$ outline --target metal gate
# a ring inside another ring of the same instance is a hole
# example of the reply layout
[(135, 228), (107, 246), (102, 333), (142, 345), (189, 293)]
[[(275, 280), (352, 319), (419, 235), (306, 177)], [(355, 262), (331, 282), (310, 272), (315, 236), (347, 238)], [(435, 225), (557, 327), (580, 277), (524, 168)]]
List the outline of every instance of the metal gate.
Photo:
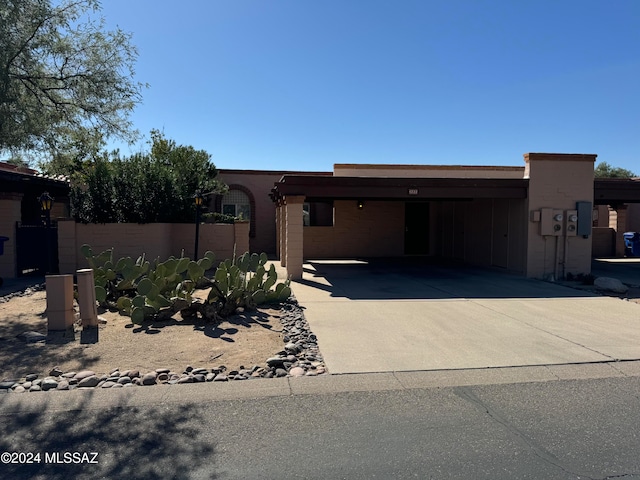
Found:
[(47, 273), (58, 273), (59, 269), (58, 262), (58, 236), (57, 223), (53, 220), (49, 228), (41, 224), (24, 224), (20, 222), (16, 222), (16, 242), (17, 272), (18, 276), (31, 275), (43, 275)]

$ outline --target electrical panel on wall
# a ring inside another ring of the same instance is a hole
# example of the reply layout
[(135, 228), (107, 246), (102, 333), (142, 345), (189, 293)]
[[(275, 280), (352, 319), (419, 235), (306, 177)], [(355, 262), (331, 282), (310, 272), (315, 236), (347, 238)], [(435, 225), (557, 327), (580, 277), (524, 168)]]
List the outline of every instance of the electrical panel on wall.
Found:
[(593, 205), (592, 202), (584, 201), (576, 202), (576, 208), (578, 217), (577, 228), (577, 234), (582, 236), (586, 238), (591, 235), (593, 219), (592, 218)]

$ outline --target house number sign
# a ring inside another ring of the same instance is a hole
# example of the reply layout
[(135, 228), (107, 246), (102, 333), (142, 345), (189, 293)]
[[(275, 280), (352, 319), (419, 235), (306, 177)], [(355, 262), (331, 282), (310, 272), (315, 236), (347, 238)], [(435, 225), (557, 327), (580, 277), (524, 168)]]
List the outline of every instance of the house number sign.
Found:
[(409, 188), (408, 190), (408, 194), (411, 195), (418, 195), (419, 191), (417, 188)]

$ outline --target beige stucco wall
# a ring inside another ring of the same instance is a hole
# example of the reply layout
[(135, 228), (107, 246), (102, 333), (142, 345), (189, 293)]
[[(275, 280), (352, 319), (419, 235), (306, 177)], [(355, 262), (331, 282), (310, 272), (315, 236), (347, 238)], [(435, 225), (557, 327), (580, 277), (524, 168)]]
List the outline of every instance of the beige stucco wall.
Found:
[(547, 154), (525, 154), (526, 174), (530, 179), (528, 200), (527, 253), (526, 276), (540, 278), (559, 277), (567, 273), (577, 274), (582, 273), (589, 273), (591, 269), (592, 235), (585, 238), (578, 236), (568, 237), (565, 244), (565, 237), (542, 236), (540, 229), (541, 222), (533, 221), (532, 212), (539, 211), (543, 208), (552, 208), (564, 211), (575, 209), (577, 201), (593, 202), (593, 187), (595, 155)]
[[(164, 260), (170, 256), (181, 256), (183, 249), (185, 256), (192, 258), (195, 244), (195, 224), (169, 224), (165, 223), (147, 224), (78, 224), (71, 220), (61, 220), (58, 225), (59, 265), (61, 273), (73, 273), (79, 268), (87, 268), (86, 260), (79, 250), (84, 243), (90, 245), (96, 254), (110, 248), (114, 248), (114, 258), (129, 256), (135, 259), (143, 253), (149, 261), (159, 257)], [(217, 261), (232, 257), (236, 245), (236, 253), (240, 254), (247, 250), (248, 243), (248, 223), (244, 222), (235, 225), (229, 224), (200, 224), (199, 253), (200, 258), (207, 249), (215, 252)]]
[(426, 165), (384, 165), (362, 164), (334, 164), (334, 176), (365, 177), (386, 177), (409, 178), (523, 178), (524, 172), (524, 167), (500, 166), (460, 166)]
[(349, 200), (335, 200), (334, 205), (334, 227), (305, 226), (303, 230), (304, 240), (304, 258), (310, 259), (395, 256), (404, 255), (404, 202), (384, 201), (366, 201), (362, 210), (357, 208), (357, 202)]
[(17, 264), (16, 251), (16, 222), (21, 221), (21, 207), (22, 195), (18, 194), (0, 193), (0, 236), (9, 237), (8, 241), (4, 242), (4, 252), (0, 259), (0, 277), (7, 278), (11, 278), (16, 276), (16, 268)]

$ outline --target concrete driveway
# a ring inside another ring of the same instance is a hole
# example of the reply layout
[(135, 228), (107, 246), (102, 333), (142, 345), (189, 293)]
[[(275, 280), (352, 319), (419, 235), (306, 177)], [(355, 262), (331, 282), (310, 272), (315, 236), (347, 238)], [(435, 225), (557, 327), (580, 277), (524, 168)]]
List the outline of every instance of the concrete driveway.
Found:
[(320, 261), (305, 263), (303, 279), (292, 284), (294, 294), (303, 307), (312, 330), (316, 334), (329, 371), (333, 374), (396, 371), (461, 369), (495, 367), (603, 362), (640, 359), (640, 305), (615, 298), (597, 296), (567, 287), (472, 267), (444, 265), (413, 259), (393, 259), (369, 261)]

